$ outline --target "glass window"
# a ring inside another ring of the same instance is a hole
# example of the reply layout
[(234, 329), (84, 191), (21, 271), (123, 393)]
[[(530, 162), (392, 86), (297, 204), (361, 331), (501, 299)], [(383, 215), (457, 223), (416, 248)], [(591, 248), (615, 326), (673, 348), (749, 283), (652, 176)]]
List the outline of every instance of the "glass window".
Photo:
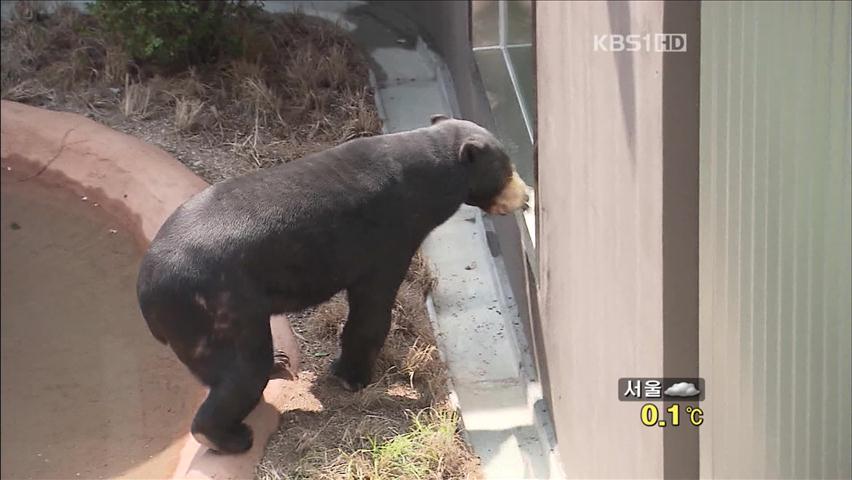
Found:
[(519, 174), (528, 184), (532, 185), (533, 176), (532, 161), (532, 144), (521, 107), (518, 100), (517, 91), (506, 67), (504, 52), (499, 49), (490, 49), (473, 52), (475, 57), (495, 122), (496, 134), (500, 139), (515, 164)]
[[(534, 56), (533, 3), (529, 0), (472, 0), (471, 5), (471, 31), (474, 54), (495, 121), (495, 133), (505, 145), (517, 168), (519, 174), (534, 190), (536, 186), (534, 158), (535, 118), (536, 112)], [(535, 227), (534, 208), (524, 213), (525, 246), (535, 247)]]
[(475, 0), (471, 2), (471, 15), (473, 19), (471, 32), (472, 32), (473, 47), (483, 47), (497, 45), (499, 44), (499, 26), (498, 22), (499, 12), (498, 0)]
[(535, 92), (536, 85), (535, 81), (534, 68), (533, 50), (531, 45), (527, 46), (510, 46), (506, 48), (508, 55), (516, 76), (518, 87), (518, 91), (522, 106), (526, 109), (530, 119), (530, 128), (534, 133), (536, 109)]
[(507, 22), (507, 30), (506, 45), (531, 45), (532, 41), (532, 4), (530, 0), (513, 0), (506, 2)]

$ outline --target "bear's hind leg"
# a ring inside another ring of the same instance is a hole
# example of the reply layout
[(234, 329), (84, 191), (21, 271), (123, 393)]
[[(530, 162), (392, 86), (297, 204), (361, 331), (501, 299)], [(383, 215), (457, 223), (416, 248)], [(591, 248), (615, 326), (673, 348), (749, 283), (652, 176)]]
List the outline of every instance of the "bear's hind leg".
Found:
[(349, 315), (341, 336), (341, 354), (332, 365), (332, 374), (338, 378), (346, 389), (356, 391), (371, 383), (373, 368), (377, 357), (384, 343), (391, 324), (391, 312), (399, 286), (404, 276), (405, 268), (399, 272), (378, 276), (368, 281), (362, 281), (347, 290), (349, 309)]
[(256, 332), (243, 332), (231, 346), (213, 354), (229, 356), (225, 362), (214, 362), (225, 366), (219, 374), (219, 381), (211, 386), (207, 397), (198, 410), (192, 424), (191, 430), (194, 437), (198, 442), (213, 450), (224, 453), (243, 453), (252, 447), (252, 431), (243, 421), (261, 399), (263, 391), (268, 381), (273, 362), (272, 341), (268, 319), (258, 322)]

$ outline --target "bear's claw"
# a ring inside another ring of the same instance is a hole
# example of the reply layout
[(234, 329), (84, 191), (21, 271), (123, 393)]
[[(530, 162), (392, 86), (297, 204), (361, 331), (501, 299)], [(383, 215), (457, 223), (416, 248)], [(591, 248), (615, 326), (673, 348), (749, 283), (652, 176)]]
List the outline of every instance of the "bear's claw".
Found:
[(273, 353), (273, 366), (270, 375), (270, 379), (274, 378), (288, 380), (294, 380), (298, 379), (298, 374), (292, 366), (289, 355), (284, 351), (276, 348)]

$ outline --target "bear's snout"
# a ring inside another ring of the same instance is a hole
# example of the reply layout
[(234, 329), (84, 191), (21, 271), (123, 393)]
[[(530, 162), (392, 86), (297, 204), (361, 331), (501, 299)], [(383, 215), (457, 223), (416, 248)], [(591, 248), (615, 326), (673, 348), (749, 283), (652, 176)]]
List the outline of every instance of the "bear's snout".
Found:
[(500, 192), (495, 198), (487, 213), (503, 215), (513, 212), (524, 207), (529, 200), (529, 196), (527, 192), (528, 188), (524, 181), (520, 177), (515, 170), (509, 180)]

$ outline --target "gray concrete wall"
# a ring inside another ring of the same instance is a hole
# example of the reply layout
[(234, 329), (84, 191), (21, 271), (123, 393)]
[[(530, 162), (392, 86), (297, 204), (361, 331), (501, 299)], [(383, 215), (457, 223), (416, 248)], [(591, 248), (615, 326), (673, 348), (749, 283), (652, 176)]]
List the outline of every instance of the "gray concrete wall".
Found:
[(400, 13), (418, 25), (425, 40), (442, 56), (450, 71), (461, 114), (466, 118), (489, 128), (494, 127), (490, 109), (482, 87), (478, 71), (473, 57), (469, 32), (469, 5), (468, 1), (452, 0), (422, 1), (412, 0), (376, 0), (368, 3)]

